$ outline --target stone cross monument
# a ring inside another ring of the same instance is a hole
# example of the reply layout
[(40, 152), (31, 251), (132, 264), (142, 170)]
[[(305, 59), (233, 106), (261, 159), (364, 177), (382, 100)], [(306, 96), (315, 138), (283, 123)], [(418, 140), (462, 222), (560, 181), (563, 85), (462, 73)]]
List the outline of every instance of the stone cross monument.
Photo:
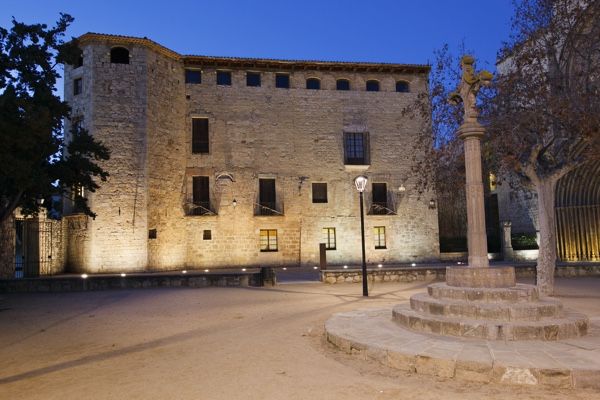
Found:
[(449, 101), (454, 104), (463, 103), (464, 109), (464, 120), (458, 131), (458, 135), (464, 142), (466, 181), (467, 222), (468, 230), (467, 234), (468, 246), (468, 267), (484, 268), (489, 266), (487, 254), (487, 245), (485, 221), (484, 200), (482, 177), (481, 150), (480, 142), (485, 132), (484, 127), (477, 121), (478, 111), (476, 104), (476, 97), (481, 86), (487, 86), (491, 83), (492, 75), (489, 71), (482, 71), (476, 74), (474, 68), (474, 58), (466, 54), (461, 60), (462, 78), (457, 90), (450, 95)]
[[(411, 296), (409, 304), (403, 303), (393, 307), (392, 318), (401, 325), (415, 332), (423, 332), (429, 334), (425, 340), (430, 341), (432, 333), (450, 337), (505, 341), (532, 340), (555, 341), (587, 335), (589, 321), (585, 315), (564, 310), (561, 303), (556, 299), (541, 298), (535, 285), (516, 284), (515, 269), (511, 266), (488, 266), (481, 161), (480, 140), (486, 130), (477, 121), (476, 97), (481, 86), (490, 84), (493, 75), (486, 71), (475, 74), (473, 57), (465, 56), (462, 60), (463, 75), (458, 90), (451, 95), (449, 101), (456, 103), (461, 101), (464, 105), (464, 120), (458, 132), (465, 145), (469, 266), (450, 266), (446, 268), (446, 281), (429, 284), (427, 293), (418, 293)], [(414, 340), (412, 336), (406, 345), (406, 354), (414, 354)], [(462, 349), (469, 349), (468, 344), (462, 341), (457, 344)], [(442, 343), (446, 347), (450, 342), (447, 337)], [(463, 354), (461, 350), (452, 357), (459, 357)], [(486, 349), (488, 344), (477, 342)], [(417, 361), (406, 361), (413, 364)]]

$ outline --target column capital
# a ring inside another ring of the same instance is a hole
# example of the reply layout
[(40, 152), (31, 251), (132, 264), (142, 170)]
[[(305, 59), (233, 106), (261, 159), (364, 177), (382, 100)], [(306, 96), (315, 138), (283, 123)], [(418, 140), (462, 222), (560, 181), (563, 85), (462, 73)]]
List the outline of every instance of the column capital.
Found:
[(484, 136), (485, 132), (485, 128), (477, 121), (467, 121), (460, 126), (458, 130), (458, 137), (463, 140), (465, 140), (472, 137), (480, 139)]

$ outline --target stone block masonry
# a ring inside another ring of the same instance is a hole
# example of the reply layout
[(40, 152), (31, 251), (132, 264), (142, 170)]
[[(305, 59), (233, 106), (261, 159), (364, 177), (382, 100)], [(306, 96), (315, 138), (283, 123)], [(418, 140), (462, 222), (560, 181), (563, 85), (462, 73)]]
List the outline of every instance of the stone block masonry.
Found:
[[(361, 173), (370, 179), (366, 195), (368, 208), (372, 201), (372, 183), (386, 183), (386, 215), (366, 215), (367, 261), (372, 263), (430, 261), (439, 259), (437, 209), (428, 207), (434, 192), (419, 196), (413, 188), (416, 178), (411, 175), (414, 134), (422, 122), (401, 116), (401, 109), (426, 90), (428, 67), (398, 64), (351, 63), (256, 60), (194, 56), (183, 56), (146, 39), (87, 33), (79, 39), (84, 52), (83, 67), (65, 69), (65, 97), (87, 129), (111, 148), (112, 156), (105, 166), (112, 176), (97, 192), (86, 194), (97, 218), (83, 221), (70, 216), (66, 263), (79, 272), (118, 272), (131, 271), (319, 264), (319, 243), (323, 242), (323, 228), (334, 228), (334, 249), (326, 251), (329, 264), (357, 263), (361, 257), (358, 199), (352, 180)], [(259, 179), (275, 179), (275, 215), (260, 215)], [(206, 119), (208, 126), (208, 145), (202, 152), (193, 152), (193, 118)], [(345, 133), (361, 134), (364, 143), (359, 147), (365, 158), (360, 166), (348, 161)], [(313, 202), (312, 183), (327, 183), (327, 203)], [(261, 230), (276, 231), (273, 251), (261, 251)], [(130, 63), (111, 63), (111, 52), (116, 46), (127, 49)], [(207, 177), (208, 190), (194, 193), (194, 177)], [(246, 73), (260, 73), (260, 86), (246, 86)], [(289, 77), (289, 88), (278, 88), (275, 84), (278, 73)], [(186, 71), (200, 72), (200, 82), (186, 84)], [(231, 74), (231, 85), (217, 85), (217, 73)], [(83, 78), (83, 93), (74, 96), (71, 82)], [(395, 92), (397, 81), (409, 81), (410, 93)], [(306, 89), (307, 78), (319, 78), (320, 90)], [(366, 80), (378, 80), (379, 92), (366, 91)], [(349, 80), (351, 90), (336, 90), (337, 79)], [(208, 212), (195, 212), (200, 194)]]

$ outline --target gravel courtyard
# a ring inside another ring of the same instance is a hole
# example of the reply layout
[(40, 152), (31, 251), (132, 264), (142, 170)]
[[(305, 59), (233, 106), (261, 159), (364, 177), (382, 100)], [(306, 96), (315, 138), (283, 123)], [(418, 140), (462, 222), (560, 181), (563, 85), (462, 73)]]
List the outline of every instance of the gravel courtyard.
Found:
[[(410, 295), (425, 288), (425, 284), (376, 284), (370, 288), (371, 298), (362, 298), (360, 285), (325, 285), (317, 283), (288, 283), (269, 288), (154, 289), (53, 294), (0, 294), (0, 399), (437, 399), (600, 399), (600, 393), (589, 390), (562, 391), (537, 388), (478, 384), (436, 379), (388, 370), (374, 363), (355, 359), (332, 348), (323, 339), (323, 323), (332, 313), (360, 308), (388, 306), (408, 300)], [(566, 306), (588, 314), (593, 324), (600, 324), (600, 278), (557, 279), (559, 296)]]

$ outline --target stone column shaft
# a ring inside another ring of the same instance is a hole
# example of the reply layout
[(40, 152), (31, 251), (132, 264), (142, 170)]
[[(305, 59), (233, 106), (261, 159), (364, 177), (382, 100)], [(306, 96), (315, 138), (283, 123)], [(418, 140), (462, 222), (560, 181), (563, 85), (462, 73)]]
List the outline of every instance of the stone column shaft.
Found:
[(466, 183), (467, 220), (468, 230), (467, 234), (468, 246), (468, 266), (478, 268), (489, 267), (485, 221), (484, 196), (482, 174), (481, 151), (480, 141), (484, 134), (484, 129), (479, 123), (469, 121), (460, 126), (459, 133), (459, 137), (464, 140)]

